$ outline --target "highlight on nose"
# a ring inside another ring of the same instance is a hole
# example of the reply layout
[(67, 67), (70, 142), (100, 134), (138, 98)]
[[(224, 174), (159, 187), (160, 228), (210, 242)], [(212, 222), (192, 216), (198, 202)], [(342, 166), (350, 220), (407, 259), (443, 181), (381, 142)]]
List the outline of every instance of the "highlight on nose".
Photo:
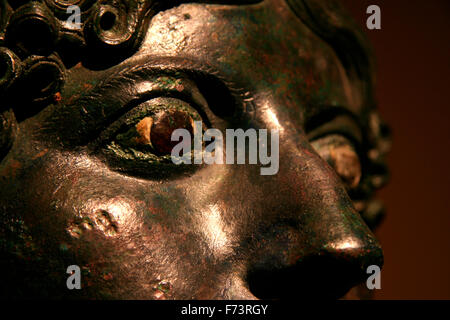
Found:
[(302, 257), (293, 265), (281, 266), (275, 257), (269, 257), (262, 263), (257, 264), (250, 268), (246, 279), (250, 290), (255, 296), (261, 299), (334, 299), (342, 297), (354, 286), (366, 280), (369, 276), (366, 269), (371, 265), (378, 265), (381, 269), (383, 262), (383, 255), (381, 247), (373, 237), (370, 235), (363, 240), (359, 238), (349, 237), (325, 244), (321, 249)]
[[(261, 299), (334, 299), (342, 297), (354, 286), (365, 281), (373, 273), (367, 274), (367, 268), (372, 265), (382, 268), (383, 256), (381, 246), (354, 207), (341, 180), (319, 155), (296, 141), (289, 154), (293, 154), (288, 167), (280, 166), (280, 180), (289, 187), (285, 201), (285, 209), (281, 212), (274, 208), (271, 222), (266, 224), (260, 233), (258, 240), (264, 238), (264, 245), (255, 244), (254, 259), (247, 267), (246, 281), (252, 294)], [(294, 165), (302, 169), (293, 174), (291, 169)]]

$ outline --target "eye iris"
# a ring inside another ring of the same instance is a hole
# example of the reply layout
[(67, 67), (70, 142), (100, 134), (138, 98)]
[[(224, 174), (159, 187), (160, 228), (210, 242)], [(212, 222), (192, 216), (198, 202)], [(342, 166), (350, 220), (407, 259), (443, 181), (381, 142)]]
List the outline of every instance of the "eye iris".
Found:
[(146, 145), (151, 144), (150, 136), (151, 132), (151, 127), (153, 123), (153, 119), (150, 117), (146, 117), (140, 121), (136, 126), (136, 130), (138, 135), (135, 139), (137, 144), (142, 144)]
[(330, 156), (332, 160), (334, 168), (343, 181), (351, 188), (355, 188), (358, 186), (361, 176), (361, 167), (359, 159), (357, 155), (349, 145), (343, 145), (330, 149)]
[[(188, 113), (180, 110), (169, 110), (160, 112), (154, 116), (152, 123), (148, 120), (144, 126), (143, 124), (144, 129), (147, 125), (149, 129), (149, 139), (152, 145), (159, 154), (170, 154), (174, 146), (180, 142), (178, 141), (171, 141), (171, 134), (177, 129), (186, 129), (193, 136), (194, 127), (193, 120)], [(139, 131), (138, 124), (137, 129), (141, 135), (141, 132), (145, 133), (142, 139), (146, 139), (146, 129)]]

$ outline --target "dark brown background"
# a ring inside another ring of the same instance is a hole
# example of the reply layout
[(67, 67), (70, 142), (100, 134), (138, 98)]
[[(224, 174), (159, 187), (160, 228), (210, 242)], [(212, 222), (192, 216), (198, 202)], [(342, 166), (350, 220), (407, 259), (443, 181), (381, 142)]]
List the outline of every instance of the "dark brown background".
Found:
[[(393, 129), (393, 147), (389, 157), (389, 164), (392, 172), (390, 184), (378, 194), (387, 206), (387, 217), (377, 233), (385, 252), (385, 265), (381, 274), (382, 289), (376, 292), (376, 299), (450, 299), (450, 122), (450, 1), (446, 0), (387, 0), (383, 1), (343, 0), (359, 24), (364, 27), (372, 43), (377, 59), (377, 96), (381, 115)], [(366, 8), (372, 4), (378, 5), (381, 10), (381, 30), (368, 30), (365, 26), (367, 17)]]

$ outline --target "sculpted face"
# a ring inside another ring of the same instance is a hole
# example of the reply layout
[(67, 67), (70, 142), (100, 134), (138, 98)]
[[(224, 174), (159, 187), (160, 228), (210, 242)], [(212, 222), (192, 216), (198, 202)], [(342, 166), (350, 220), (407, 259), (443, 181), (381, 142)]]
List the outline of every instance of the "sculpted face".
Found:
[[(318, 297), (337, 298), (368, 277), (366, 270), (369, 265), (383, 266), (382, 249), (367, 225), (373, 228), (379, 219), (380, 204), (371, 200), (372, 192), (385, 181), (385, 169), (379, 161), (383, 153), (379, 143), (382, 128), (373, 108), (370, 77), (354, 71), (341, 52), (295, 11), (300, 7), (281, 0), (271, 0), (252, 4), (221, 4), (187, 3), (155, 13), (143, 30), (141, 44), (132, 55), (106, 67), (79, 63), (67, 68), (64, 84), (52, 102), (28, 117), (16, 112), (17, 124), (13, 142), (0, 166), (0, 200), (2, 249), (6, 258), (1, 262), (12, 270), (3, 287), (5, 295), (81, 298), (184, 299), (237, 299)], [(193, 131), (192, 121), (201, 121), (204, 129), (266, 129), (279, 131), (279, 169), (275, 175), (260, 175), (261, 165), (246, 164), (176, 165), (170, 161), (171, 133), (176, 127)], [(79, 265), (82, 272), (82, 290), (68, 290), (65, 285), (68, 265)], [(14, 118), (10, 109), (4, 112), (3, 119)], [(5, 119), (4, 129), (13, 126)]]

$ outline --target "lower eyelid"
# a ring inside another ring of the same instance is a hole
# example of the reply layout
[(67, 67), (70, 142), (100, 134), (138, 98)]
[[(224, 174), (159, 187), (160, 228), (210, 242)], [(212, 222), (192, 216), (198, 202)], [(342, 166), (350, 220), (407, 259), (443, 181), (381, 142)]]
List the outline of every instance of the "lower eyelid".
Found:
[[(151, 141), (151, 143), (138, 144), (128, 143), (129, 140), (138, 137), (139, 131), (137, 127), (141, 122), (151, 117), (152, 121), (146, 121), (146, 125), (154, 124), (154, 117), (159, 113), (183, 110), (190, 115), (192, 120), (203, 120), (199, 114), (186, 102), (174, 98), (160, 97), (145, 102), (128, 112), (107, 128), (91, 146), (92, 156), (98, 156), (114, 171), (119, 171), (131, 176), (154, 178), (164, 178), (167, 176), (174, 176), (197, 170), (199, 166), (189, 166), (189, 168), (173, 165), (170, 154), (160, 152), (151, 139), (151, 131), (148, 137), (144, 137)], [(122, 133), (124, 140), (122, 144), (118, 137)], [(167, 139), (167, 136), (163, 135), (162, 140)], [(136, 132), (133, 132), (132, 128), (136, 128)]]

